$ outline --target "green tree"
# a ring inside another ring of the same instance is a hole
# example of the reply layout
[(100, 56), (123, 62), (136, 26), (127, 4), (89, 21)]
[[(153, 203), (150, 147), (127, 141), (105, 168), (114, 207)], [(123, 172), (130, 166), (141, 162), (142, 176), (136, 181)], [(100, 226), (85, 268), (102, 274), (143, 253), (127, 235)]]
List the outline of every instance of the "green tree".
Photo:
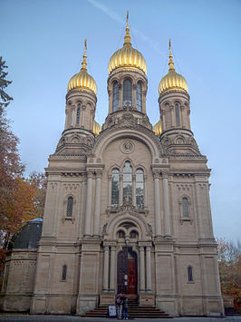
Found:
[(47, 185), (47, 178), (45, 174), (40, 172), (35, 172), (37, 171), (30, 173), (28, 180), (31, 184), (35, 186), (36, 190), (36, 192), (34, 198), (34, 204), (36, 217), (43, 217), (45, 201)]
[(241, 312), (241, 243), (239, 242), (236, 244), (230, 241), (227, 241), (223, 239), (218, 239), (218, 251), (219, 269), (221, 286), (222, 292), (224, 299), (224, 305), (226, 300), (232, 298), (233, 300), (234, 307), (237, 312)]
[(10, 83), (11, 85), (11, 81), (7, 80), (6, 77), (8, 74), (9, 73), (5, 70), (9, 67), (6, 66), (6, 62), (3, 59), (1, 55), (0, 58), (0, 95), (1, 99), (0, 104), (0, 113), (2, 114), (4, 110), (13, 98), (7, 94), (5, 90)]
[(12, 82), (7, 80), (6, 79), (7, 73), (5, 70), (7, 67), (1, 56), (0, 59), (0, 124), (0, 220), (2, 224), (4, 220), (7, 220), (8, 212), (7, 210), (10, 208), (5, 205), (10, 205), (13, 200), (13, 192), (16, 187), (16, 179), (22, 176), (24, 170), (24, 166), (21, 162), (18, 150), (18, 146), (19, 140), (12, 132), (9, 125), (9, 121), (6, 116), (6, 107), (12, 99), (5, 91), (6, 87)]
[[(24, 170), (24, 166), (21, 162), (18, 150), (18, 146), (19, 140), (12, 132), (9, 125), (9, 121), (6, 116), (6, 108), (12, 99), (6, 92), (6, 88), (12, 82), (6, 79), (7, 74), (6, 69), (7, 67), (5, 62), (0, 56), (0, 272), (3, 268), (5, 255), (5, 251), (3, 247), (5, 242), (9, 237), (14, 227), (10, 226), (10, 222), (15, 222), (12, 216), (13, 203), (19, 186), (19, 182), (16, 178), (21, 178)], [(11, 227), (10, 231), (8, 227)]]

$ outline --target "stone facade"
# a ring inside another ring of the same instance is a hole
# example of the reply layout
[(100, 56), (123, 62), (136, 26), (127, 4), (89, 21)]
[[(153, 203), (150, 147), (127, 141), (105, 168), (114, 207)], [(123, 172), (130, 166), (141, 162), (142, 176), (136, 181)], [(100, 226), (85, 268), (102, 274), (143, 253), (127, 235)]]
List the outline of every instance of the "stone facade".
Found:
[[(217, 259), (217, 247), (213, 234), (209, 195), (209, 171), (206, 157), (201, 154), (190, 127), (190, 105), (188, 92), (179, 88), (173, 88), (160, 93), (159, 102), (162, 131), (160, 136), (156, 136), (146, 113), (147, 78), (143, 70), (131, 64), (127, 66), (119, 66), (110, 73), (108, 80), (109, 112), (99, 134), (92, 133), (97, 99), (95, 93), (87, 88), (72, 88), (66, 96), (66, 117), (65, 128), (54, 154), (49, 157), (47, 194), (42, 234), (37, 252), (36, 270), (27, 268), (29, 280), (20, 278), (16, 262), (23, 263), (13, 253), (10, 261), (12, 266), (7, 279), (2, 300), (4, 310), (15, 310), (30, 309), (31, 313), (77, 314), (82, 315), (100, 305), (113, 303), (116, 293), (123, 290), (142, 305), (159, 307), (173, 316), (223, 314)], [(21, 296), (12, 302), (11, 291), (16, 295), (26, 294), (26, 302)], [(32, 253), (26, 251), (25, 256), (30, 256), (28, 267), (33, 266)], [(123, 100), (131, 83), (130, 101)]]

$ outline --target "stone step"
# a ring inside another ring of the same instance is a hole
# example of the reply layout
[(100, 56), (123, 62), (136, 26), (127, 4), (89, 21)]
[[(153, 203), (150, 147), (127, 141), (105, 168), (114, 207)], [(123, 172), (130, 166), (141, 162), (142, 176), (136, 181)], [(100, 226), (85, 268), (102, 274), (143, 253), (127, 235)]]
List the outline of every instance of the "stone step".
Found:
[[(128, 307), (128, 314), (130, 318), (171, 318), (168, 314), (163, 311), (162, 311), (155, 307), (144, 307), (138, 306), (137, 304)], [(107, 306), (100, 306), (94, 310), (87, 312), (85, 316), (88, 317), (106, 317), (107, 315)]]

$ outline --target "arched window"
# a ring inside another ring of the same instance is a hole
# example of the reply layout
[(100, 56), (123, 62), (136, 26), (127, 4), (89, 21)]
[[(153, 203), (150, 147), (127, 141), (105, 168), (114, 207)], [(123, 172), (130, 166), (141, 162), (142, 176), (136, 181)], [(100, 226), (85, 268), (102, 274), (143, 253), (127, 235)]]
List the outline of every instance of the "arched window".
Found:
[(123, 170), (123, 203), (132, 203), (132, 169), (131, 165), (129, 161), (126, 161)]
[(112, 183), (111, 200), (111, 206), (114, 208), (119, 206), (119, 170), (117, 169), (113, 169), (112, 172)]
[(182, 216), (185, 218), (189, 218), (189, 204), (188, 199), (187, 197), (183, 197), (182, 200)]
[(192, 282), (193, 280), (193, 270), (191, 265), (190, 264), (187, 268), (188, 282)]
[(119, 82), (115, 81), (113, 83), (113, 89), (112, 87), (113, 92), (112, 103), (112, 111), (114, 112), (118, 110), (119, 100), (119, 88), (118, 83)]
[[(110, 208), (117, 208), (123, 204), (133, 205), (142, 212), (145, 207), (145, 188), (144, 169), (139, 168), (134, 172), (130, 161), (129, 160), (125, 162), (123, 167), (119, 169), (116, 168), (112, 169), (111, 176), (110, 194), (109, 205)], [(115, 209), (112, 210), (115, 211)]]
[(73, 197), (71, 196), (69, 197), (68, 198), (67, 203), (67, 207), (66, 216), (68, 217), (72, 217), (73, 209)]
[(133, 239), (137, 239), (138, 237), (138, 232), (134, 230), (133, 229), (130, 233), (130, 238)]
[(80, 104), (78, 104), (76, 115), (76, 125), (79, 126), (80, 122)]
[(65, 281), (67, 277), (67, 265), (63, 265), (62, 268), (62, 281)]
[(136, 204), (137, 208), (142, 209), (144, 208), (144, 173), (142, 169), (138, 169), (136, 172)]
[(131, 107), (132, 103), (132, 83), (130, 79), (125, 79), (123, 83), (123, 106), (126, 106)]
[(125, 232), (123, 230), (119, 230), (117, 234), (118, 238), (120, 238), (124, 239), (125, 237)]
[(176, 126), (179, 127), (180, 127), (180, 105), (177, 101), (175, 104), (175, 110), (176, 122)]
[(141, 82), (139, 82), (137, 83), (136, 92), (136, 98), (137, 110), (141, 112), (142, 112), (142, 86)]

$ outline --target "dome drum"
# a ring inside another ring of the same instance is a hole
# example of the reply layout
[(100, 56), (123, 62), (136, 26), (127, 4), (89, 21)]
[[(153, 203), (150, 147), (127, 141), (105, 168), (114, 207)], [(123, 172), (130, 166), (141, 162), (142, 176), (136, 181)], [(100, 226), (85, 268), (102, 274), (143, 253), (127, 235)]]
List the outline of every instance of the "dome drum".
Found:
[(97, 99), (96, 95), (93, 95), (93, 92), (91, 92), (88, 90), (83, 90), (79, 91), (78, 89), (73, 89), (66, 94), (66, 101), (67, 105), (74, 105), (79, 103), (80, 102), (86, 102), (88, 101), (93, 104), (96, 105)]
[(172, 102), (176, 100), (183, 100), (184, 102), (188, 101), (189, 103), (190, 98), (189, 94), (187, 92), (178, 90), (176, 89), (169, 89), (159, 95), (158, 102), (163, 105), (164, 104), (170, 100), (170, 102)]

